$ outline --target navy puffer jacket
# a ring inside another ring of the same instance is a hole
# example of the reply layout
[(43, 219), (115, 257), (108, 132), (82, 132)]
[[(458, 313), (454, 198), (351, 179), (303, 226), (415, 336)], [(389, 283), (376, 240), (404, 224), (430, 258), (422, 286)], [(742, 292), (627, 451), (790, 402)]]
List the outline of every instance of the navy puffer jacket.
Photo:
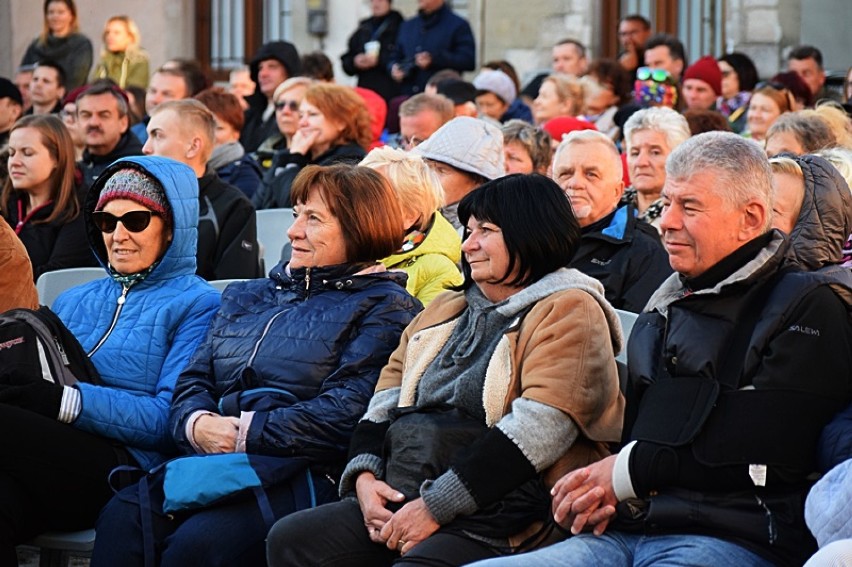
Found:
[(207, 336), (178, 380), (173, 401), (170, 422), (175, 441), (187, 453), (195, 452), (186, 434), (186, 422), (195, 411), (203, 410), (225, 415), (240, 416), (242, 412), (255, 411), (246, 439), (246, 451), (255, 454), (308, 457), (313, 462), (342, 466), (353, 429), (365, 410), (383, 366), (398, 343), (403, 330), (422, 306), (405, 291), (405, 276), (397, 271), (348, 276), (364, 266), (345, 265), (322, 269), (294, 269), (289, 276), (281, 264), (272, 271), (271, 277), (231, 284), (223, 294), (221, 309), (213, 320)]

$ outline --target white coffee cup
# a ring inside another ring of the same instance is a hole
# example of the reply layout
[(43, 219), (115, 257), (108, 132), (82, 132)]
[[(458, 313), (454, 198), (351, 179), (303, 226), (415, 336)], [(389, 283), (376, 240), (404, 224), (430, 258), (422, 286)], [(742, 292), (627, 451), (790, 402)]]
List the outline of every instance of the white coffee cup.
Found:
[(364, 45), (365, 54), (372, 57), (378, 57), (380, 51), (381, 45), (379, 41), (368, 41)]

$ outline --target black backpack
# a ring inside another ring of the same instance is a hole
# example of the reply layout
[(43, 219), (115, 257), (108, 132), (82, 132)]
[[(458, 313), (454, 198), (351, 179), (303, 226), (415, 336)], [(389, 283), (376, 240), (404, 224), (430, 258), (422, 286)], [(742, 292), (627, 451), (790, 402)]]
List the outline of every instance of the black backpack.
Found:
[(72, 385), (78, 382), (102, 383), (97, 370), (74, 335), (67, 329), (58, 316), (44, 305), (37, 310), (23, 309), (13, 309), (0, 314), (0, 385), (22, 385), (41, 379), (61, 385)]

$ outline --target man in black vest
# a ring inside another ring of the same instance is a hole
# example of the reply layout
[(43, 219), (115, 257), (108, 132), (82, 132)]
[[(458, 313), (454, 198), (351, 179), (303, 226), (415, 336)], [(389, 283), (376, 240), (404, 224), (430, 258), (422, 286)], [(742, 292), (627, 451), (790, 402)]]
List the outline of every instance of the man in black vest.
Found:
[(728, 565), (801, 565), (817, 547), (804, 523), (803, 505), (811, 473), (817, 469), (815, 448), (822, 428), (852, 397), (852, 328), (849, 321), (849, 272), (802, 272), (786, 260), (788, 243), (783, 233), (771, 229), (771, 173), (761, 147), (732, 133), (712, 132), (693, 137), (676, 148), (668, 158), (662, 221), (663, 241), (675, 272), (654, 294), (637, 321), (628, 346), (629, 379), (623, 439), (627, 444), (615, 455), (562, 477), (552, 490), (554, 519), (578, 535), (529, 555), (483, 563), (488, 566), (577, 565), (645, 565), (665, 557), (667, 564), (707, 566)]

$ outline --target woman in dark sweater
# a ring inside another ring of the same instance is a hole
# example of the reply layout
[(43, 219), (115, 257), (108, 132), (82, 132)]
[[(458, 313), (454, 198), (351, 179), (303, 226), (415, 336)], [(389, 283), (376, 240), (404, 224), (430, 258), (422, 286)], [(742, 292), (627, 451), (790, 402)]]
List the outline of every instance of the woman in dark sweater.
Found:
[(69, 91), (86, 83), (93, 61), (93, 49), (91, 41), (84, 35), (80, 33), (76, 6), (73, 0), (45, 0), (43, 8), (44, 16), (44, 28), (41, 34), (31, 42), (21, 62), (21, 66), (34, 64), (47, 59), (57, 62), (64, 70), (66, 77), (66, 89)]
[(69, 133), (60, 119), (52, 115), (35, 115), (25, 117), (17, 122), (10, 132), (8, 169), (9, 176), (0, 192), (0, 213), (12, 227), (24, 244), (31, 259), (34, 279), (48, 271), (66, 268), (97, 265), (88, 245), (80, 203), (85, 190), (81, 175), (74, 165), (74, 146)]

